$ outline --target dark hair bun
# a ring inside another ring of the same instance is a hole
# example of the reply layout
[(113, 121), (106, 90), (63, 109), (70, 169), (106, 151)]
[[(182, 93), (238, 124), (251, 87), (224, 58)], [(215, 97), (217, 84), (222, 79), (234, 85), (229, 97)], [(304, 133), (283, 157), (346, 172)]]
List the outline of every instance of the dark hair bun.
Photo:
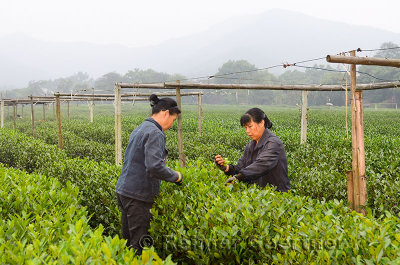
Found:
[(159, 101), (160, 100), (157, 95), (153, 94), (149, 97), (150, 102), (150, 106), (152, 107), (156, 105)]

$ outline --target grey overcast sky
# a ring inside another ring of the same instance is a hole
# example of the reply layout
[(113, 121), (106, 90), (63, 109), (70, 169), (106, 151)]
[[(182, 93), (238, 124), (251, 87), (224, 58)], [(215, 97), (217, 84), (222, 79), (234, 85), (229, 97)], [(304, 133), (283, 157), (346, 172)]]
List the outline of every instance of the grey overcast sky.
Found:
[(158, 44), (168, 39), (185, 36), (197, 32), (205, 30), (220, 22), (236, 16), (258, 14), (276, 8), (295, 11), (320, 18), (360, 25), (366, 25), (394, 32), (400, 33), (400, 0), (337, 0), (333, 1), (315, 0), (279, 0), (275, 1), (259, 0), (203, 0), (199, 1), (181, 0), (61, 0), (0, 0), (0, 37), (14, 32), (23, 33), (42, 40), (68, 41), (81, 41), (106, 44), (117, 43), (132, 47)]

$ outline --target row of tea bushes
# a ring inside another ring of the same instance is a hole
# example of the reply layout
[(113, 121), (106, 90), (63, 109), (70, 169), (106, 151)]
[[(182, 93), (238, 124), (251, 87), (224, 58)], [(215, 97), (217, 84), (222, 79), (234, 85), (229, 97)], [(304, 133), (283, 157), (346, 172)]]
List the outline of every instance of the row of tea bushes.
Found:
[(165, 186), (153, 210), (154, 219), (151, 224), (152, 236), (154, 237), (159, 254), (166, 255), (173, 252), (173, 259), (178, 262), (192, 262), (196, 264), (267, 264), (400, 264), (400, 220), (398, 216), (387, 215), (380, 219), (375, 219), (370, 212), (367, 218), (349, 210), (343, 201), (334, 200), (328, 201), (320, 201), (291, 193), (280, 194), (268, 188), (262, 189), (239, 184), (223, 186), (224, 175), (209, 164), (207, 168), (200, 165), (189, 165), (187, 169), (181, 169), (186, 176), (192, 176), (179, 190), (172, 186)]
[[(293, 188), (303, 195), (318, 199), (332, 199), (347, 200), (346, 171), (351, 170), (351, 139), (345, 140), (344, 121), (344, 111), (333, 111), (311, 110), (310, 115), (307, 144), (300, 146), (299, 141), (300, 136), (298, 119), (293, 110), (289, 111), (273, 111), (267, 113), (274, 122), (273, 130), (281, 139), (285, 146), (288, 159), (289, 176)], [(393, 122), (400, 121), (399, 115), (395, 112), (365, 112), (365, 143), (366, 165), (368, 199), (367, 204), (373, 211), (375, 216), (380, 217), (387, 209), (394, 214), (400, 213), (400, 202), (398, 196), (400, 189), (400, 174), (398, 170), (400, 166), (400, 127), (392, 126)], [(217, 113), (205, 113), (203, 123), (203, 130), (200, 135), (197, 131), (196, 115), (192, 112), (184, 112), (184, 150), (188, 159), (207, 161), (212, 160), (215, 154), (220, 154), (234, 162), (240, 157), (246, 144), (249, 140), (243, 129), (238, 122), (240, 115), (235, 109), (229, 112)], [(113, 117), (100, 117), (93, 123), (89, 123), (85, 120), (73, 120), (62, 124), (66, 130), (65, 143), (65, 152), (72, 157), (86, 157), (91, 160), (113, 162), (114, 157), (113, 136)], [(148, 116), (142, 113), (141, 115), (127, 116), (123, 118), (123, 149), (127, 145), (130, 131)], [(171, 130), (166, 132), (167, 138), (167, 148), (169, 152), (169, 160), (178, 159), (176, 129), (176, 123)], [(53, 133), (53, 137), (45, 137), (46, 143), (56, 143), (55, 124), (47, 123), (40, 123), (40, 130), (44, 130), (43, 135)]]
[[(73, 158), (77, 157), (81, 158), (85, 158), (99, 162), (103, 161), (110, 163), (115, 163), (115, 157), (114, 152), (115, 148), (114, 145), (106, 144), (84, 137), (84, 135), (74, 133), (71, 126), (63, 125), (62, 133), (63, 141), (63, 149), (68, 156)], [(35, 138), (45, 141), (47, 144), (58, 145), (58, 137), (55, 126), (55, 122), (44, 122), (37, 125), (35, 131)], [(32, 134), (31, 124), (25, 122), (18, 127), (18, 130), (29, 136), (33, 135)], [(72, 125), (79, 124), (79, 123), (73, 121)], [(87, 127), (93, 128), (93, 126), (89, 126)]]
[(82, 203), (87, 209), (91, 216), (90, 223), (93, 227), (103, 224), (106, 234), (117, 234), (121, 231), (119, 219), (119, 210), (116, 203), (115, 190), (115, 184), (118, 178), (121, 168), (104, 162), (96, 162), (91, 160), (76, 158), (69, 158), (64, 152), (53, 145), (49, 145), (38, 139), (34, 139), (16, 131), (2, 129), (0, 132), (0, 162), (12, 167), (25, 170), (30, 173), (33, 172), (47, 176), (57, 178), (63, 186), (69, 181), (79, 188)]
[(68, 181), (63, 188), (58, 180), (35, 174), (30, 175), (15, 169), (6, 168), (0, 164), (0, 264), (7, 264), (173, 264), (170, 257), (163, 262), (153, 250), (145, 250), (141, 257), (135, 256), (133, 251), (125, 247), (125, 241), (117, 236), (112, 238), (102, 236), (103, 229), (101, 225), (94, 230), (89, 226), (86, 209), (80, 206), (79, 193), (78, 189)]

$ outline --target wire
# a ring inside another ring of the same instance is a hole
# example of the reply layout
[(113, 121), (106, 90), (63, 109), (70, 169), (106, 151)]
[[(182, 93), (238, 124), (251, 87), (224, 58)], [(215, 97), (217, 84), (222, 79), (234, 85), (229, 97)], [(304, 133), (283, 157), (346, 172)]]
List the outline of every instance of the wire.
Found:
[(310, 69), (313, 69), (326, 71), (335, 72), (342, 73), (346, 73), (346, 71), (344, 70), (326, 69), (328, 68), (316, 67), (307, 66), (297, 65), (292, 65), (295, 67)]
[(360, 52), (365, 52), (370, 51), (368, 52), (375, 51), (387, 50), (396, 49), (400, 49), (400, 46), (395, 46), (397, 47), (380, 48), (376, 49), (364, 49), (358, 48), (357, 51)]
[[(293, 65), (293, 66), (302, 68), (311, 69), (321, 70), (326, 71), (342, 73), (346, 73), (348, 71), (343, 70), (327, 69), (328, 68), (315, 67), (305, 66), (297, 65)], [(380, 78), (370, 74), (366, 72), (361, 71), (357, 71), (355, 72), (361, 74), (366, 75), (373, 78), (377, 80), (379, 80), (387, 82), (395, 82), (400, 81), (400, 79), (398, 80), (389, 80)]]
[[(326, 58), (325, 56), (323, 57), (319, 57), (317, 58), (300, 61), (293, 63), (284, 63), (256, 69), (241, 71), (232, 72), (215, 75), (210, 75), (194, 77), (180, 79), (180, 81), (186, 81), (206, 79), (207, 80), (214, 78), (234, 79), (248, 80), (257, 81), (253, 79), (237, 78), (226, 78), (225, 76), (233, 75), (238, 74), (248, 73), (266, 70), (278, 67), (282, 67), (286, 68), (290, 66), (294, 66), (303, 68), (307, 68), (327, 71), (343, 73), (344, 71), (329, 69), (318, 67), (301, 66), (297, 64), (299, 64), (316, 61), (321, 60)], [(357, 49), (358, 52), (376, 51), (381, 50), (399, 49), (400, 47), (389, 47), (391, 48), (368, 49), (363, 50), (360, 48)], [(362, 74), (367, 75), (378, 80), (385, 80), (374, 76), (367, 73), (358, 71), (358, 73)], [(161, 82), (146, 82), (140, 84), (156, 84)], [(172, 82), (176, 80), (169, 79), (163, 82)], [(350, 51), (339, 53), (344, 54), (351, 52)], [(391, 81), (390, 79), (385, 81)], [(397, 79), (392, 81), (398, 81)]]
[[(266, 67), (249, 70), (232, 72), (216, 75), (209, 75), (205, 76), (193, 77), (182, 79), (179, 80), (181, 81), (185, 81), (194, 80), (205, 79), (220, 78), (226, 76), (237, 74), (248, 73), (266, 70), (278, 67), (282, 67), (286, 68), (288, 66), (297, 65), (295, 64), (309, 62), (325, 59), (327, 57), (317, 57), (319, 58), (310, 59), (293, 63), (294, 64), (283, 64), (285, 63), (270, 66)], [(140, 83), (143, 84), (156, 84), (161, 82), (149, 82), (147, 83)], [(164, 82), (171, 82), (176, 80), (168, 80)], [(242, 80), (253, 80), (251, 79), (243, 79), (242, 77)], [(228, 79), (230, 78), (226, 78), (224, 79)]]

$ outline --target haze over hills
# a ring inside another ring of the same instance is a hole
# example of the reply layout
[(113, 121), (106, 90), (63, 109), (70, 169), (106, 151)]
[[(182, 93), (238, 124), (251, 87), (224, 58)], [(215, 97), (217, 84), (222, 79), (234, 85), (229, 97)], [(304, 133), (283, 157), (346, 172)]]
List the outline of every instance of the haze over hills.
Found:
[[(0, 37), (0, 87), (25, 87), (29, 81), (57, 78), (71, 75), (79, 71), (86, 72), (94, 78), (113, 71), (123, 74), (130, 70), (137, 68), (145, 69), (150, 68), (172, 74), (177, 73), (183, 74), (189, 77), (214, 74), (222, 64), (230, 59), (237, 60), (244, 59), (260, 68), (286, 62), (293, 62), (327, 55), (358, 48), (366, 49), (377, 48), (384, 42), (400, 43), (400, 34), (365, 26), (359, 26), (325, 20), (312, 17), (299, 13), (276, 9), (258, 15), (235, 17), (213, 27), (206, 31), (188, 36), (169, 40), (159, 45), (137, 48), (131, 48), (121, 45), (102, 45), (79, 42), (50, 42), (38, 40), (22, 34), (14, 34)], [(325, 64), (324, 60), (319, 62)]]

